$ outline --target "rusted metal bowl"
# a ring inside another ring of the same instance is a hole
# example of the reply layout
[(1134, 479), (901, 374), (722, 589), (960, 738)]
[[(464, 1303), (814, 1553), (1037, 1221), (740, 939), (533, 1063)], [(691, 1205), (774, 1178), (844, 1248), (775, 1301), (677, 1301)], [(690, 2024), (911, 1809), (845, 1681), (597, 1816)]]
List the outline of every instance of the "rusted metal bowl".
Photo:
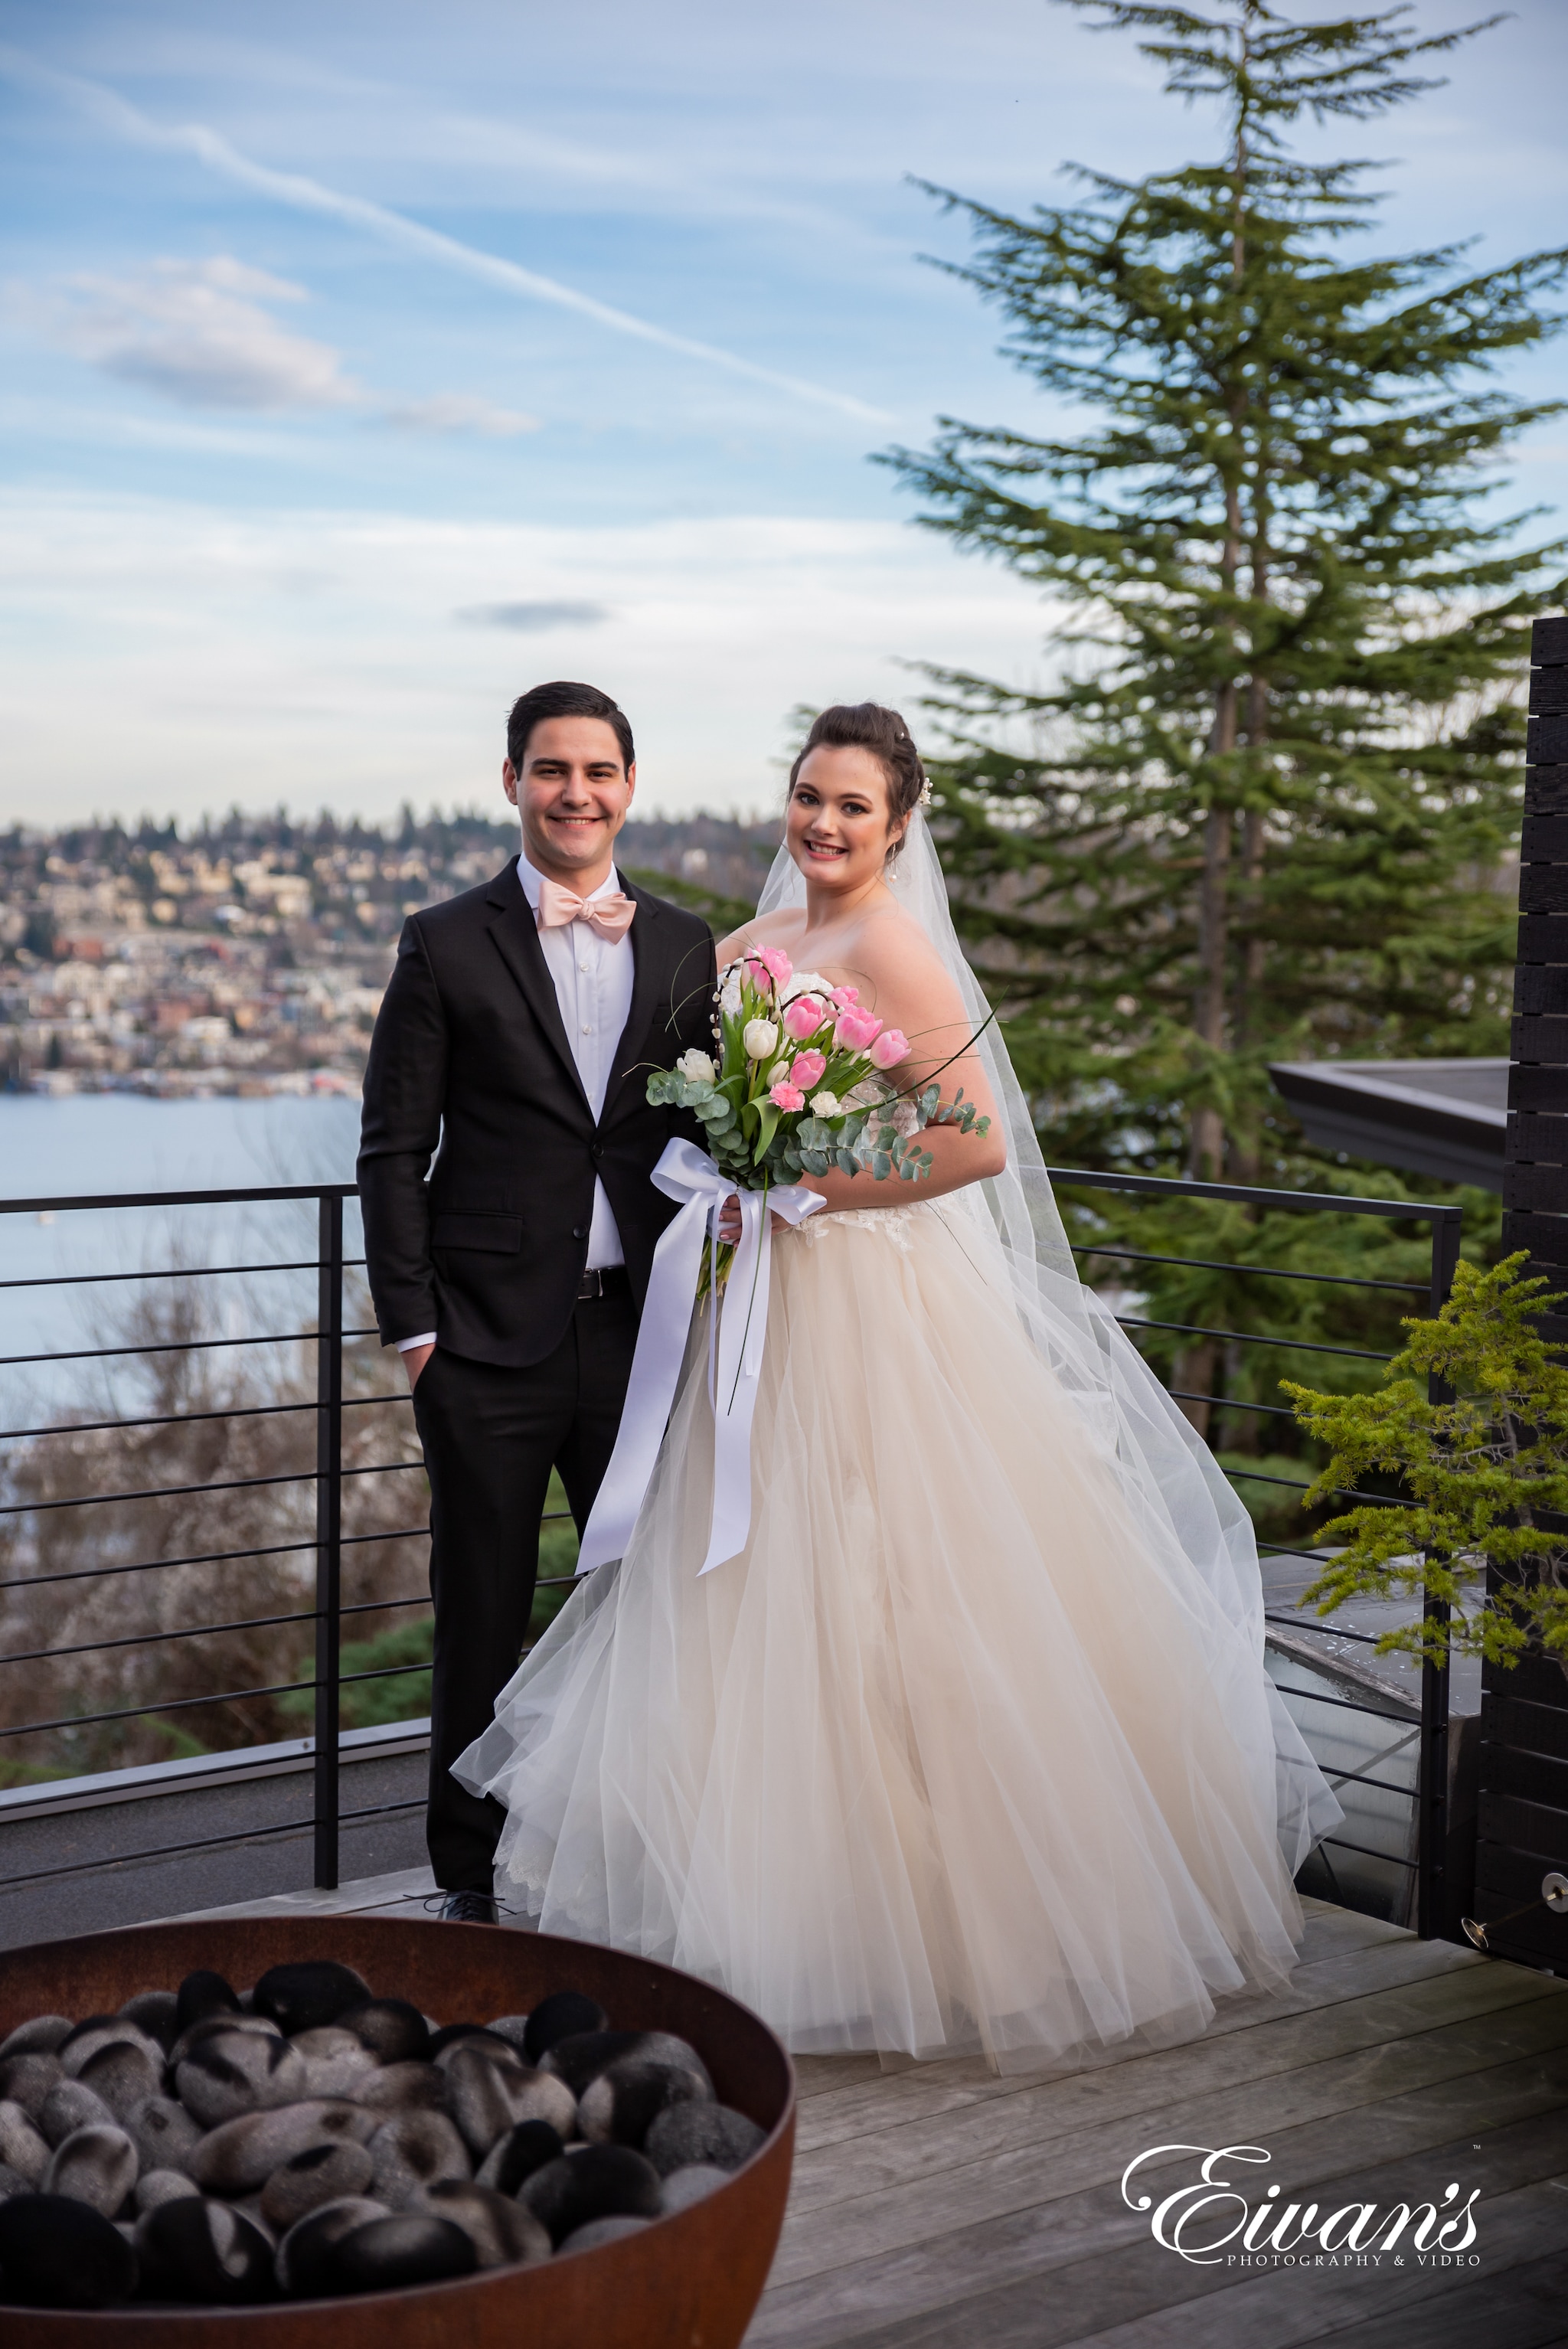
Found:
[(794, 2078), (788, 2054), (763, 2023), (734, 2000), (687, 1974), (590, 1944), (505, 1929), (347, 1917), (299, 1916), (148, 1926), (22, 1949), (0, 1958), (0, 2037), (36, 2013), (110, 2013), (142, 1989), (172, 1987), (197, 1967), (211, 1967), (242, 1987), (281, 1961), (328, 1955), (355, 1968), (377, 1993), (406, 1996), (439, 2023), (527, 2011), (551, 1990), (576, 1987), (600, 2002), (616, 2027), (667, 2030), (689, 2040), (702, 2054), (719, 2097), (769, 2131), (763, 2147), (722, 2189), (689, 2209), (600, 2249), (432, 2285), (333, 2300), (217, 2307), (138, 2306), (98, 2312), (0, 2307), (4, 2349), (68, 2349), (100, 2341), (109, 2349), (732, 2349), (740, 2342), (767, 2278), (783, 2219), (794, 2144)]

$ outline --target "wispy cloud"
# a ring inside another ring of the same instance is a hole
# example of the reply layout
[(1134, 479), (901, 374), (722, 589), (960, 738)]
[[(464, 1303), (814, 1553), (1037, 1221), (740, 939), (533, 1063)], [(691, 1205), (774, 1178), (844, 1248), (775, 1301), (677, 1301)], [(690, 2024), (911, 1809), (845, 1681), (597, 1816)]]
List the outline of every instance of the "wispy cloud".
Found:
[(462, 607), (454, 616), (463, 623), (525, 634), (542, 633), (566, 626), (596, 626), (610, 618), (609, 606), (590, 601), (547, 600), (496, 603)]
[(335, 219), (449, 270), (482, 281), (518, 298), (565, 307), (614, 331), (660, 347), (866, 422), (887, 424), (896, 420), (889, 412), (834, 389), (770, 368), (717, 346), (691, 338), (603, 302), (571, 286), (447, 235), (384, 205), (334, 189), (307, 176), (279, 171), (245, 155), (222, 134), (201, 124), (160, 124), (107, 85), (60, 71), (14, 47), (0, 44), (0, 75), (71, 103), (116, 134), (142, 145), (189, 154), (229, 180), (293, 210)]
[(141, 274), (122, 279), (85, 273), (47, 289), (13, 292), (13, 307), (53, 341), (112, 375), (191, 407), (270, 413), (359, 405), (366, 396), (343, 371), (338, 352), (283, 326), (263, 305), (304, 301), (305, 290), (224, 255), (196, 261), (161, 259)]
[(408, 430), (433, 433), (471, 432), (482, 438), (507, 439), (540, 429), (540, 419), (522, 412), (505, 409), (480, 397), (453, 393), (391, 405), (384, 410), (387, 421)]
[(84, 272), (50, 286), (7, 288), (7, 307), (22, 323), (112, 377), (150, 389), (186, 408), (266, 414), (352, 409), (410, 431), (506, 439), (538, 429), (538, 419), (475, 395), (449, 392), (412, 399), (391, 399), (346, 373), (340, 353), (281, 324), (265, 305), (307, 301), (306, 289), (224, 254), (195, 260), (164, 258), (125, 278)]

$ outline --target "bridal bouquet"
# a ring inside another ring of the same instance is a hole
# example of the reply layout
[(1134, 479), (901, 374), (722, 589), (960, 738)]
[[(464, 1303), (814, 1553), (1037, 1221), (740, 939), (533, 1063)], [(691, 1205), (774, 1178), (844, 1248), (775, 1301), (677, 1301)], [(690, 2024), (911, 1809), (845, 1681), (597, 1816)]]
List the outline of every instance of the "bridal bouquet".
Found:
[[(648, 1102), (687, 1108), (700, 1120), (713, 1164), (740, 1190), (762, 1191), (831, 1172), (916, 1181), (930, 1172), (934, 1160), (915, 1139), (924, 1125), (949, 1123), (984, 1134), (989, 1123), (960, 1092), (945, 1108), (934, 1080), (919, 1092), (901, 1089), (890, 1072), (911, 1055), (909, 1040), (861, 1004), (856, 988), (833, 987), (815, 972), (796, 973), (787, 954), (766, 947), (753, 949), (722, 972), (713, 1019), (717, 1058), (693, 1049), (647, 1080)], [(716, 1279), (721, 1286), (734, 1250), (719, 1249)]]
[[(678, 1206), (655, 1247), (616, 1444), (582, 1537), (578, 1574), (624, 1556), (675, 1408), (691, 1323), (693, 1293), (716, 1299), (707, 1320), (707, 1391), (714, 1413), (713, 1496), (703, 1575), (744, 1548), (751, 1517), (750, 1436), (765, 1354), (773, 1208), (793, 1226), (821, 1207), (821, 1198), (799, 1179), (835, 1172), (917, 1182), (934, 1164), (916, 1138), (928, 1123), (983, 1133), (989, 1124), (961, 1094), (944, 1107), (936, 1081), (902, 1089), (892, 1072), (911, 1056), (909, 1040), (861, 1004), (856, 988), (831, 987), (819, 973), (797, 973), (782, 951), (750, 949), (722, 973), (714, 1008), (715, 1054), (691, 1050), (647, 1080), (649, 1103), (689, 1109), (704, 1127), (707, 1153), (684, 1137), (669, 1140), (650, 1178)], [(739, 1249), (717, 1241), (717, 1216), (731, 1192), (741, 1195)], [(738, 1257), (742, 1270), (721, 1307), (717, 1298)]]

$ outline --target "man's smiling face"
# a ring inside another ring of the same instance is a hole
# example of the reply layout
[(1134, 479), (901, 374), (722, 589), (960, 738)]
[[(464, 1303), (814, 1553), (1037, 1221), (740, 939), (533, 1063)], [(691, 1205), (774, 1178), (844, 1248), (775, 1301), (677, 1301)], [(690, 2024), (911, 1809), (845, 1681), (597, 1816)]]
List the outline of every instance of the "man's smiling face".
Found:
[(614, 728), (603, 719), (571, 716), (538, 721), (531, 730), (523, 755), (521, 776), (509, 759), (502, 767), (503, 783), (508, 797), (520, 810), (525, 854), (537, 870), (584, 894), (606, 878), (613, 861), (613, 842), (625, 821), (634, 790), (635, 766), (625, 768)]

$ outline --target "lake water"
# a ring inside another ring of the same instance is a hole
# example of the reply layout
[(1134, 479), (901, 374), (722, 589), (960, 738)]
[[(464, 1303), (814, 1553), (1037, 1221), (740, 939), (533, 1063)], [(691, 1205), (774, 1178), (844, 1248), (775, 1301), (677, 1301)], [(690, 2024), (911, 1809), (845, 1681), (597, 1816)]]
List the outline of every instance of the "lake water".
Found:
[[(36, 1422), (46, 1410), (100, 1392), (104, 1371), (88, 1364), (18, 1362), (15, 1357), (112, 1344), (122, 1339), (138, 1296), (155, 1292), (150, 1281), (72, 1278), (224, 1265), (266, 1265), (315, 1257), (317, 1219), (314, 1202), (238, 1206), (0, 1213), (0, 1426)], [(9, 1199), (352, 1181), (360, 1112), (357, 1100), (329, 1096), (161, 1101), (116, 1094), (71, 1096), (0, 1095), (0, 1209)], [(315, 1311), (315, 1276), (228, 1277), (211, 1288), (226, 1335), (270, 1327), (302, 1329)], [(351, 1201), (346, 1219), (346, 1253), (361, 1254), (357, 1211)]]
[(105, 1093), (61, 1096), (0, 1094), (0, 1199), (39, 1195), (206, 1187), (237, 1187), (353, 1179), (359, 1116), (357, 1100), (330, 1096), (159, 1100), (126, 1094)]

